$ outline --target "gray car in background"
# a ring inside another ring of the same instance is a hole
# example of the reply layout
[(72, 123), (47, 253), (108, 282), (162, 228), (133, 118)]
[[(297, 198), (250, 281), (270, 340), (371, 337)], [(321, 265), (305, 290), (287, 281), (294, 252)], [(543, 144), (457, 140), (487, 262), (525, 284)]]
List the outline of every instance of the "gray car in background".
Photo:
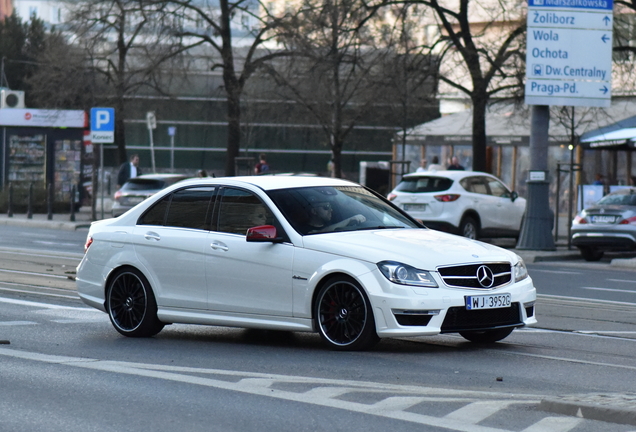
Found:
[(571, 241), (574, 246), (578, 247), (583, 258), (588, 261), (599, 261), (603, 256), (605, 251), (636, 250), (636, 187), (631, 187), (616, 191), (605, 196), (594, 205), (582, 210), (573, 220), (571, 230)]
[(112, 216), (117, 217), (121, 215), (157, 192), (177, 182), (192, 177), (184, 174), (147, 174), (128, 180), (119, 190), (115, 192), (112, 210)]

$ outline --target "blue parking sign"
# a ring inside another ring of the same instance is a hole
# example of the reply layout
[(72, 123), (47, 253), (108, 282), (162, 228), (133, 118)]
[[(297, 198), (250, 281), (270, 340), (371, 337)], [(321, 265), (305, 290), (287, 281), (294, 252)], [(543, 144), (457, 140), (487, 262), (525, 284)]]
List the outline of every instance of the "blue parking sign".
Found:
[(90, 114), (91, 134), (91, 141), (94, 143), (114, 143), (115, 118), (115, 112), (114, 108), (91, 108)]

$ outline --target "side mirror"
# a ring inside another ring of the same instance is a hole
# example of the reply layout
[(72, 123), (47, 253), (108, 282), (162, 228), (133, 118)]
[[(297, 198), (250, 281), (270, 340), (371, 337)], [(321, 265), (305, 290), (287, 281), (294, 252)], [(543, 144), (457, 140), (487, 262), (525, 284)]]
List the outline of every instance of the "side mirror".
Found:
[(514, 202), (519, 196), (517, 192), (513, 191), (511, 193), (511, 201)]
[(264, 242), (279, 243), (283, 241), (283, 238), (277, 236), (277, 230), (275, 226), (269, 225), (263, 225), (250, 228), (247, 230), (246, 239), (247, 242)]

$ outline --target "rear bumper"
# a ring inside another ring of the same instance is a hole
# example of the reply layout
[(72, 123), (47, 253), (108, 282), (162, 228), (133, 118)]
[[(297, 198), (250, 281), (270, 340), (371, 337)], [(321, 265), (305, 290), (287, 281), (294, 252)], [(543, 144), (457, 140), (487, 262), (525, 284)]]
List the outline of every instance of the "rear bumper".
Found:
[(633, 234), (627, 233), (593, 232), (581, 232), (572, 234), (572, 244), (577, 247), (591, 247), (608, 250), (623, 250), (636, 249), (636, 239)]

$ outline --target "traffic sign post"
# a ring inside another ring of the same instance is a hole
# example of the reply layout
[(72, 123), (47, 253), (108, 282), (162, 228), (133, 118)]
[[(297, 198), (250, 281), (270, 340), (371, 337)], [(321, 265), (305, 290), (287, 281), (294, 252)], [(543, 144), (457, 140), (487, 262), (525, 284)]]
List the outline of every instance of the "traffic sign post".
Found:
[(98, 107), (90, 109), (90, 122), (91, 130), (90, 137), (93, 144), (100, 144), (100, 155), (101, 199), (101, 218), (104, 218), (105, 187), (104, 174), (104, 153), (103, 144), (114, 143), (115, 119), (115, 112), (114, 108), (96, 108)]
[(149, 111), (146, 115), (147, 127), (149, 132), (150, 150), (151, 154), (151, 158), (152, 172), (155, 173), (156, 171), (155, 156), (154, 149), (153, 134), (153, 130), (157, 128), (156, 116), (154, 111)]
[(529, 105), (549, 105), (603, 107), (610, 107), (611, 97), (613, 0), (528, 0), (525, 103)]

